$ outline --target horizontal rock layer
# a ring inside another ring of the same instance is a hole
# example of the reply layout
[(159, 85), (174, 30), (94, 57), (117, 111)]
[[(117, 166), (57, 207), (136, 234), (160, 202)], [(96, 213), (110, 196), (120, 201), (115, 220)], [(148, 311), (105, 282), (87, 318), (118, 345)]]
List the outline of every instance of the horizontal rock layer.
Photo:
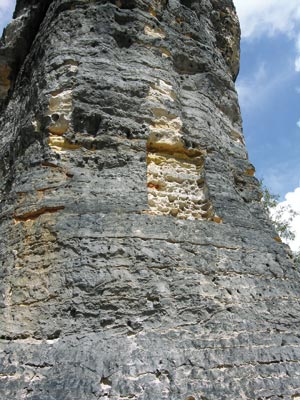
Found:
[(13, 21), (5, 30), (0, 49), (0, 161), (1, 187), (0, 300), (1, 352), (0, 391), (2, 399), (51, 400), (135, 399), (139, 400), (300, 399), (299, 276), (286, 246), (280, 242), (261, 206), (259, 186), (245, 149), (240, 112), (234, 83), (239, 67), (239, 27), (232, 0), (118, 0), (114, 1), (68, 0), (39, 1), (19, 0)]

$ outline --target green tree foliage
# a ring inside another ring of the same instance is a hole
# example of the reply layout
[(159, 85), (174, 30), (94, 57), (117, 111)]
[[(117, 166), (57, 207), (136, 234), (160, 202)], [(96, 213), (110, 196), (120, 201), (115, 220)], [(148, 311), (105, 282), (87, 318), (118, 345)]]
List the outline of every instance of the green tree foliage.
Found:
[[(295, 234), (291, 227), (291, 223), (297, 214), (290, 206), (283, 206), (279, 204), (279, 195), (273, 195), (270, 191), (265, 185), (262, 179), (259, 181), (262, 193), (262, 197), (261, 201), (264, 208), (268, 214), (276, 230), (280, 237), (284, 241), (289, 241), (295, 239)], [(296, 252), (294, 252), (294, 259), (296, 264), (300, 267), (300, 249)]]

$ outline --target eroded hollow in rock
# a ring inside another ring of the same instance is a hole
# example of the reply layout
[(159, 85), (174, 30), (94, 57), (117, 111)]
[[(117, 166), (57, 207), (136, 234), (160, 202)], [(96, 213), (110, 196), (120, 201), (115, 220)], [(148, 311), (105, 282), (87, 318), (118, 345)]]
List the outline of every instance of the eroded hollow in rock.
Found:
[(180, 0), (180, 3), (186, 7), (191, 8), (192, 4), (193, 4), (193, 0)]
[(187, 148), (184, 142), (182, 131), (183, 123), (179, 112), (172, 113), (168, 105), (176, 101), (177, 95), (171, 83), (162, 80), (158, 80), (149, 85), (148, 99), (151, 108), (152, 120), (149, 126), (150, 134), (147, 143), (147, 165), (148, 209), (147, 213), (155, 215), (169, 215), (182, 219), (190, 219), (211, 220), (217, 222), (222, 222), (215, 214), (212, 203), (209, 198), (208, 188), (205, 179), (204, 168), (206, 151), (199, 148)]
[(192, 150), (168, 147), (162, 146), (153, 143), (150, 138), (148, 142), (147, 161), (147, 177), (149, 214), (158, 215), (170, 215), (182, 219), (193, 219), (216, 220), (213, 207), (208, 195), (208, 191), (204, 175), (204, 154), (199, 150)]

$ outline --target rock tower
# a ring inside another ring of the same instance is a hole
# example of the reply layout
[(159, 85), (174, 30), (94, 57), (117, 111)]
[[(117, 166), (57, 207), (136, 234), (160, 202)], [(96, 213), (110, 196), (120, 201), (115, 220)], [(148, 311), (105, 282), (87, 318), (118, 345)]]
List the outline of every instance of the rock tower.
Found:
[(0, 174), (1, 206), (0, 281), (0, 397), (4, 400), (184, 400), (300, 399), (300, 393), (300, 280), (287, 247), (281, 243), (261, 207), (258, 183), (248, 159), (243, 137), (240, 112), (234, 83), (239, 67), (239, 26), (232, 0), (18, 0), (13, 20), (4, 31), (0, 51)]

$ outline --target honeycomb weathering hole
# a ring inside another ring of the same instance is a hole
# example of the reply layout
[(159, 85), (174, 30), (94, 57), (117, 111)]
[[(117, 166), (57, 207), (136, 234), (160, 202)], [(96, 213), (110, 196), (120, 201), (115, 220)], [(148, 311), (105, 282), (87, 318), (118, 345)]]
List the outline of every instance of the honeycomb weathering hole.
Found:
[(204, 170), (205, 153), (198, 150), (189, 150), (181, 148), (179, 152), (177, 147), (172, 152), (172, 145), (168, 149), (164, 146), (148, 146), (147, 157), (147, 172), (148, 202), (149, 210), (146, 212), (153, 215), (170, 215), (182, 219), (188, 219), (211, 220), (217, 222), (212, 204), (208, 196), (208, 189), (205, 181)]

